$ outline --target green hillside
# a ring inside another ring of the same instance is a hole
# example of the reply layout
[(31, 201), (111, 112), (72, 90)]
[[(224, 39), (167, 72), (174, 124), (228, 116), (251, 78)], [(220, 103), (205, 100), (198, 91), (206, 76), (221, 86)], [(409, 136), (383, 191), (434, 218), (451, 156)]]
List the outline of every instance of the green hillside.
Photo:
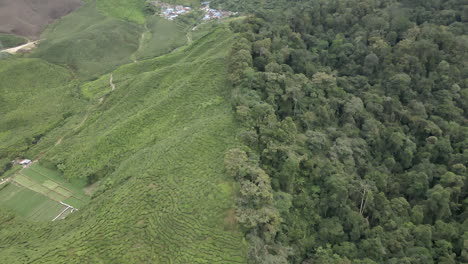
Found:
[[(90, 2), (74, 12), (62, 18), (47, 28), (41, 36), (42, 40), (38, 48), (29, 56), (43, 59), (49, 62), (67, 67), (81, 79), (94, 79), (124, 64), (143, 59), (153, 58), (170, 52), (186, 44), (192, 40), (192, 24), (165, 20), (156, 15), (138, 16), (134, 19), (126, 19), (126, 13), (121, 13), (122, 10), (127, 10), (129, 15), (133, 13), (137, 14), (145, 8), (139, 5), (139, 1), (107, 1)], [(205, 26), (194, 32), (193, 41), (209, 32)], [(107, 6), (120, 6), (120, 8), (103, 8)], [(126, 7), (127, 3), (132, 6)]]
[(177, 24), (173, 21), (166, 20), (158, 16), (152, 16), (147, 19), (146, 26), (146, 30), (140, 41), (140, 46), (138, 50), (134, 55), (136, 59), (147, 59), (167, 53), (183, 45), (187, 42), (186, 34), (187, 26)]
[(142, 26), (127, 22), (114, 18), (104, 16), (97, 11), (94, 3), (89, 3), (67, 16), (59, 20), (48, 28), (42, 35), (43, 40), (35, 52), (30, 56), (41, 58), (53, 63), (66, 66), (75, 72), (81, 77), (88, 78), (96, 77), (113, 69), (123, 64), (131, 62), (130, 57), (138, 48), (140, 36), (143, 30)]
[[(196, 10), (174, 18), (174, 13), (184, 13), (181, 7), (165, 12), (156, 0), (85, 0), (83, 6), (46, 27), (36, 48), (16, 54), (0, 53), (0, 263), (93, 263), (241, 264), (468, 264), (468, 6), (466, 1), (350, 0), (293, 1), (285, 0), (212, 0), (208, 6), (219, 10)], [(0, 34), (0, 45), (13, 45), (21, 40)], [(168, 0), (167, 2), (200, 7), (200, 0)], [(169, 21), (158, 15), (160, 11), (174, 19)], [(211, 19), (230, 15), (230, 19)], [(39, 1), (39, 6), (51, 7)]]
[(21, 45), (26, 43), (27, 41), (26, 39), (22, 37), (9, 34), (0, 33), (0, 50), (4, 49)]
[(36, 143), (49, 131), (63, 124), (70, 116), (79, 111), (84, 105), (79, 98), (79, 89), (70, 72), (62, 67), (48, 63), (39, 59), (17, 58), (0, 60), (0, 159), (2, 168), (7, 163), (27, 149), (31, 145)]
[[(42, 157), (42, 162), (58, 164), (65, 177), (71, 179), (77, 178), (91, 182), (98, 181), (98, 187), (89, 204), (62, 221), (33, 225), (18, 217), (13, 218), (5, 212), (0, 219), (2, 225), (8, 224), (14, 227), (0, 229), (0, 244), (9, 246), (0, 250), (0, 263), (66, 263), (244, 263), (246, 246), (242, 233), (238, 230), (233, 212), (236, 185), (223, 171), (223, 155), (227, 149), (238, 145), (235, 137), (237, 129), (227, 99), (225, 58), (233, 36), (228, 29), (221, 27), (185, 49), (157, 58), (123, 66), (112, 73), (115, 90), (110, 89), (107, 76), (88, 84), (88, 97), (92, 98), (80, 126), (73, 120), (47, 134), (35, 147), (26, 153), (31, 156), (47, 151)], [(50, 147), (61, 137), (60, 144)]]
[(102, 13), (109, 16), (128, 21), (134, 22), (139, 24), (143, 24), (145, 20), (145, 17), (143, 12), (146, 0), (97, 0), (96, 3), (97, 9)]

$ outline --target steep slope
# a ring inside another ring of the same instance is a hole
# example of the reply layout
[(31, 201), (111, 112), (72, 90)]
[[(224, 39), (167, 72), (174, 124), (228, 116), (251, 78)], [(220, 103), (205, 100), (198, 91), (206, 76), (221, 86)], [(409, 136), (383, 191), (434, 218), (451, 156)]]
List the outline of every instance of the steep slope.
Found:
[[(101, 179), (100, 186), (88, 206), (59, 222), (33, 225), (26, 220), (2, 213), (0, 236), (0, 263), (245, 263), (245, 244), (232, 215), (235, 185), (223, 172), (223, 157), (225, 150), (238, 144), (235, 138), (236, 128), (229, 103), (224, 99), (227, 93), (225, 59), (234, 35), (222, 27), (185, 49), (165, 56), (124, 66), (113, 72), (114, 91), (109, 87), (109, 75), (82, 87), (88, 91), (88, 97), (97, 102), (82, 115), (87, 116), (79, 127), (73, 119), (62, 127), (48, 133), (38, 145), (27, 153), (32, 156), (48, 149), (42, 159), (59, 165), (66, 177), (86, 179), (91, 182)], [(62, 136), (60, 144), (51, 149), (50, 145)]]
[(131, 62), (130, 55), (136, 51), (139, 45), (139, 41), (140, 35), (143, 30), (141, 26), (114, 18), (105, 16), (98, 12), (94, 2), (90, 2), (78, 10), (51, 25), (47, 29), (42, 35), (43, 40), (35, 52), (30, 56), (44, 59), (50, 62), (68, 67), (75, 72), (81, 77), (88, 78), (97, 77), (104, 73), (108, 72), (123, 64)]
[(122, 20), (134, 22), (139, 24), (143, 24), (145, 20), (145, 16), (143, 12), (146, 0), (100, 0), (96, 2), (97, 8), (101, 13), (111, 17), (114, 17)]
[(0, 32), (14, 34), (32, 38), (37, 38), (46, 25), (59, 18), (69, 13), (81, 5), (81, 0), (51, 0), (45, 1), (23, 0), (2, 0), (0, 3)]
[(79, 112), (85, 103), (78, 98), (79, 89), (70, 72), (66, 69), (39, 59), (17, 58), (0, 60), (0, 163), (1, 169), (34, 142), (38, 141), (46, 132), (61, 124), (74, 113)]
[(27, 41), (26, 39), (22, 37), (9, 34), (6, 34), (0, 33), (0, 50), (6, 49), (11, 47), (15, 47), (27, 43)]
[[(81, 79), (94, 79), (115, 69), (119, 66), (133, 61), (152, 58), (165, 54), (187, 43), (187, 32), (194, 28), (192, 24), (166, 20), (154, 15), (143, 17), (141, 1), (128, 1), (124, 4), (119, 0), (106, 0), (104, 1), (90, 1), (81, 8), (50, 25), (42, 34), (40, 45), (29, 57), (40, 58), (52, 63), (64, 66), (70, 69)], [(195, 40), (207, 33), (205, 29), (197, 30)], [(126, 14), (139, 14), (137, 21), (126, 17)], [(127, 12), (121, 12), (127, 4)]]

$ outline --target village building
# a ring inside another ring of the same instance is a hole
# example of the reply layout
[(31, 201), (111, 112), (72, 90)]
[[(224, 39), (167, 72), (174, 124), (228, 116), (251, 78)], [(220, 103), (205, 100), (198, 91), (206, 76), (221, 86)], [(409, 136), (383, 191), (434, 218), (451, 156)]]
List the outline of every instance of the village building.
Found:
[(23, 159), (21, 160), (20, 160), (17, 162), (19, 165), (26, 166), (30, 164), (31, 164), (32, 161), (28, 159)]
[[(155, 2), (150, 2), (154, 5), (158, 5), (161, 9), (161, 16), (166, 19), (173, 20), (179, 16), (187, 13), (192, 11), (193, 8), (180, 5), (172, 5), (168, 3), (153, 1)], [(235, 12), (224, 11), (213, 9), (209, 7), (209, 1), (204, 1), (201, 8), (199, 8), (205, 12), (203, 19), (204, 21), (224, 18), (236, 14)]]

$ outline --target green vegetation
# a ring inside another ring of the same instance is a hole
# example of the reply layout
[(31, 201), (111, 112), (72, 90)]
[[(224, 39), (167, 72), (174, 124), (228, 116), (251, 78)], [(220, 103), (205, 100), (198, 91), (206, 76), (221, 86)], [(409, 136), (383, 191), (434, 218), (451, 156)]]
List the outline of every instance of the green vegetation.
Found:
[(140, 36), (144, 28), (140, 26), (113, 18), (107, 17), (99, 13), (95, 8), (94, 3), (89, 3), (71, 14), (59, 20), (48, 28), (43, 34), (44, 39), (36, 50), (31, 56), (43, 59), (56, 64), (68, 67), (75, 72), (81, 77), (88, 79), (97, 77), (123, 64), (131, 62), (130, 57), (138, 48)]
[(151, 58), (171, 52), (181, 47), (185, 44), (188, 44), (201, 38), (210, 32), (216, 27), (216, 23), (211, 22), (202, 24), (196, 27), (193, 26), (202, 20), (197, 16), (187, 15), (174, 21), (167, 20), (157, 16), (152, 16), (147, 19), (146, 30), (142, 35), (140, 42), (140, 46), (137, 52), (133, 56), (138, 60)]
[[(0, 156), (2, 177), (12, 176), (0, 189), (0, 263), (287, 263), (362, 264), (468, 263), (468, 150), (468, 66), (468, 10), (461, 0), (439, 1), (380, 0), (254, 1), (213, 0), (211, 5), (255, 14), (230, 20), (230, 29), (217, 21), (194, 27), (201, 14), (194, 12), (170, 22), (152, 15), (145, 1), (104, 0), (91, 2), (47, 28), (42, 44), (30, 55), (15, 55), (0, 61)], [(48, 222), (62, 210), (56, 200), (81, 208), (62, 221)], [(37, 158), (41, 161), (21, 171), (9, 162), (18, 157)]]
[(36, 163), (31, 166), (23, 170), (14, 176), (14, 181), (36, 192), (43, 194), (53, 200), (66, 202), (67, 201), (74, 201), (70, 205), (76, 208), (80, 208), (90, 199), (84, 193), (83, 189), (86, 183), (87, 182), (79, 182), (75, 180), (73, 184), (67, 181), (59, 174), (55, 171), (45, 168)]
[(0, 190), (0, 195), (1, 207), (9, 209), (21, 216), (32, 221), (50, 221), (62, 211), (64, 207), (59, 203), (53, 200), (52, 200), (41, 194), (24, 187), (16, 185), (14, 183), (10, 183)]
[(147, 19), (146, 25), (147, 31), (142, 35), (142, 39), (140, 41), (140, 47), (136, 53), (135, 56), (137, 60), (151, 58), (165, 54), (183, 45), (187, 42), (186, 33), (188, 31), (187, 27), (162, 18), (158, 16), (152, 16)]
[[(105, 16), (98, 11), (101, 4), (120, 5), (114, 1), (97, 1), (96, 3), (90, 2), (71, 14), (62, 18), (50, 26), (42, 35), (43, 40), (31, 57), (40, 58), (52, 63), (64, 66), (70, 69), (81, 79), (89, 80), (98, 78), (103, 74), (110, 72), (119, 66), (133, 61), (151, 58), (168, 53), (186, 44), (189, 40), (193, 26), (193, 19), (187, 19), (176, 22), (163, 19), (158, 16), (149, 16), (142, 21), (141, 25), (111, 17)], [(197, 30), (193, 37), (190, 41), (198, 39), (209, 32), (208, 30)], [(123, 1), (127, 3), (137, 3), (129, 1)]]
[(24, 38), (19, 36), (8, 34), (0, 33), (0, 50), (4, 49), (21, 45), (27, 43), (27, 40)]
[(106, 15), (120, 19), (133, 22), (140, 24), (143, 24), (145, 21), (144, 11), (145, 5), (146, 0), (100, 0), (96, 2), (97, 10)]
[[(0, 229), (0, 244), (9, 246), (1, 249), (0, 261), (10, 263), (36, 262), (101, 263), (245, 263), (245, 244), (242, 233), (238, 230), (233, 212), (236, 185), (223, 171), (223, 154), (228, 148), (239, 145), (235, 138), (237, 128), (228, 100), (225, 59), (234, 37), (229, 30), (222, 26), (188, 47), (164, 56), (123, 66), (112, 73), (116, 89), (111, 91), (108, 84), (108, 75), (85, 85), (90, 104), (86, 111), (48, 133), (24, 155), (35, 156), (42, 152), (41, 161), (46, 166), (53, 164), (62, 171), (65, 179), (85, 181), (89, 183), (99, 182), (99, 186), (88, 204), (62, 221), (56, 221), (51, 225), (32, 226), (27, 222), (6, 213), (0, 219), (2, 226), (8, 221), (12, 229)], [(55, 186), (41, 176), (39, 167), (32, 166), (30, 175), (50, 188)], [(62, 137), (61, 144), (53, 144)]]
[(63, 177), (58, 171), (46, 168), (45, 166), (41, 166), (42, 161), (38, 164), (36, 163), (23, 170), (24, 174), (25, 173), (33, 172), (36, 176), (40, 176), (42, 179), (37, 178), (41, 183), (48, 182), (54, 182), (65, 188), (69, 190), (80, 198), (82, 198), (82, 194), (83, 190), (82, 189), (86, 186), (86, 182), (74, 181), (66, 181)]
[[(461, 12), (462, 1), (323, 1), (304, 2), (270, 1), (256, 7), (257, 16), (231, 25), (242, 36), (234, 43), (229, 60), (230, 79), (236, 86), (232, 98), (238, 119), (245, 128), (239, 135), (247, 147), (231, 149), (226, 155), (225, 167), (239, 182), (238, 220), (246, 229), (250, 244), (249, 261), (253, 263), (464, 263), (468, 263), (468, 199), (468, 152), (467, 135), (468, 70), (467, 11)], [(218, 1), (218, 3), (248, 10), (256, 5), (258, 1)], [(287, 7), (279, 9), (273, 7), (282, 5)]]
[(0, 120), (0, 173), (9, 168), (10, 161), (20, 155), (32, 145), (36, 144), (47, 132), (64, 123), (67, 118), (80, 109), (83, 105), (79, 98), (77, 87), (69, 71), (64, 68), (51, 64), (39, 59), (18, 58), (0, 60), (0, 112), (3, 116)]

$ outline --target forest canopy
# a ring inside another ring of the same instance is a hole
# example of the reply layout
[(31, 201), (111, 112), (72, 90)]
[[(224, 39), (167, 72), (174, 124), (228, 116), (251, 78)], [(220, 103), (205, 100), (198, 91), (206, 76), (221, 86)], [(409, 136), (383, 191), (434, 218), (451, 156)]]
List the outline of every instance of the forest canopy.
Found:
[(231, 27), (238, 35), (229, 59), (230, 80), (234, 86), (232, 98), (237, 118), (244, 128), (240, 136), (245, 144), (243, 148), (230, 149), (225, 158), (225, 168), (240, 184), (237, 218), (244, 228), (250, 243), (249, 261), (255, 263), (468, 263), (468, 200), (467, 196), (468, 130), (467, 124), (468, 96), (468, 2), (460, 0), (403, 1), (391, 0), (243, 1), (214, 0), (212, 6), (253, 13), (246, 20), (231, 22)]

